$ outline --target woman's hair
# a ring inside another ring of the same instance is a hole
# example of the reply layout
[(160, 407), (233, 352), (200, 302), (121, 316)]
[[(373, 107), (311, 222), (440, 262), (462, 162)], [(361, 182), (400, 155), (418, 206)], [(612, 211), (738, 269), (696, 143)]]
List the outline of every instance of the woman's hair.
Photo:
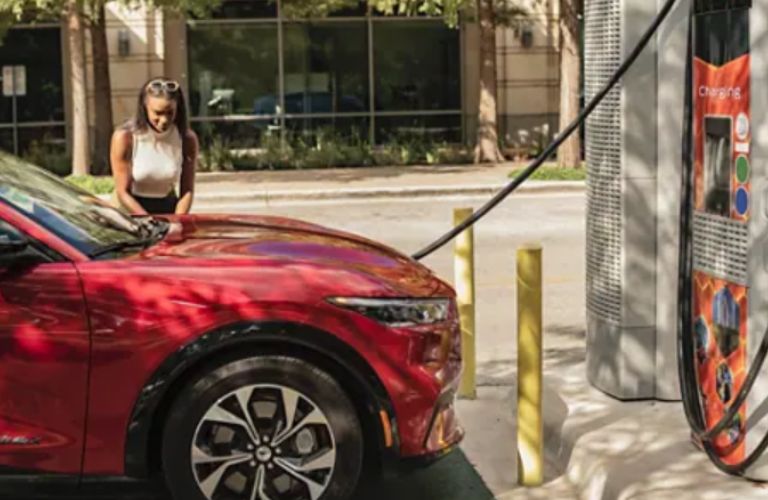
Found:
[(142, 86), (138, 97), (137, 110), (134, 118), (130, 126), (135, 130), (144, 131), (148, 130), (150, 126), (146, 105), (147, 96), (158, 97), (163, 97), (176, 102), (176, 112), (174, 122), (182, 138), (185, 138), (189, 127), (186, 103), (183, 91), (180, 85), (177, 84), (176, 90), (171, 92), (165, 88), (149, 91), (149, 84), (157, 80), (176, 83), (171, 79), (163, 77), (156, 77), (150, 79)]

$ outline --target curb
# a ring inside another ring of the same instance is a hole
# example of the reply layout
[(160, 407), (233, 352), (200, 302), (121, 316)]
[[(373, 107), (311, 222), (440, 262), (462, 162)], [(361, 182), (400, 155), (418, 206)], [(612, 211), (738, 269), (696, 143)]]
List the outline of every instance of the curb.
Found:
[[(447, 196), (456, 195), (484, 195), (491, 196), (504, 188), (508, 184), (495, 184), (491, 185), (445, 186), (429, 186), (389, 188), (385, 187), (296, 190), (268, 190), (245, 192), (229, 194), (220, 192), (208, 193), (203, 192), (196, 194), (196, 201), (209, 204), (241, 202), (256, 202), (267, 203), (279, 201), (311, 201), (379, 198), (406, 198)], [(516, 192), (529, 194), (544, 193), (573, 192), (585, 192), (585, 183), (580, 181), (566, 181), (562, 182), (544, 181), (524, 183)]]

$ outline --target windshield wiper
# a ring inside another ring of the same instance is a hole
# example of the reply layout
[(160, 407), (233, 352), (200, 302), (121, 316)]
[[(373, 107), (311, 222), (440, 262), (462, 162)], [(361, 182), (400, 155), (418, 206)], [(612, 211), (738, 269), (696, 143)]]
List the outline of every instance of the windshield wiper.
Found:
[(170, 225), (168, 222), (150, 217), (145, 219), (141, 219), (138, 221), (139, 227), (143, 234), (142, 236), (146, 238), (156, 238), (164, 236), (167, 232)]
[(153, 245), (164, 238), (168, 231), (170, 226), (167, 222), (151, 219), (141, 227), (144, 233), (144, 237), (134, 240), (128, 240), (104, 246), (88, 255), (92, 258), (96, 258), (108, 254), (134, 248), (141, 248), (145, 249)]
[(96, 258), (108, 254), (137, 247), (146, 248), (152, 245), (156, 242), (156, 238), (143, 238), (141, 239), (124, 241), (102, 247), (88, 255), (92, 258)]

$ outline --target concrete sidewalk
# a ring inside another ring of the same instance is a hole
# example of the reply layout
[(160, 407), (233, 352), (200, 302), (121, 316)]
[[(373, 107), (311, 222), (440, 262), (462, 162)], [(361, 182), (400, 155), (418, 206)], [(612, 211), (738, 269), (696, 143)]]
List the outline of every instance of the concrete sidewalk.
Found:
[(599, 500), (639, 499), (650, 500), (685, 500), (768, 499), (768, 486), (725, 475), (717, 470), (690, 442), (690, 433), (680, 403), (642, 402), (622, 403), (592, 388), (586, 381), (584, 337), (565, 336), (545, 331), (544, 378), (545, 484), (538, 488), (524, 488), (517, 485), (515, 360), (479, 367), (480, 385), (477, 401), (460, 401), (459, 410), (468, 432), (462, 449), (494, 497), (499, 500), (560, 499)]
[[(242, 202), (267, 204), (274, 201), (291, 201), (363, 198), (377, 198), (458, 195), (492, 195), (509, 183), (509, 173), (521, 164), (505, 163), (491, 166), (479, 165), (391, 167), (369, 167), (334, 169), (218, 173), (198, 173), (196, 200), (207, 205), (228, 204)], [(584, 190), (584, 183), (577, 181), (528, 181), (520, 187), (519, 192), (536, 192)]]

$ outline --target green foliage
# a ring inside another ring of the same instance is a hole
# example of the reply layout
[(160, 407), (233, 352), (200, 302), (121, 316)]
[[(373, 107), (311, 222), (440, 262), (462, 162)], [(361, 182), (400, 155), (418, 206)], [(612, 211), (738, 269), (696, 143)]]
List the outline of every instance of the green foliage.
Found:
[(217, 8), (221, 5), (222, 0), (119, 0), (124, 4), (130, 6), (148, 5), (152, 7), (182, 14), (191, 14), (196, 17), (207, 17)]
[[(555, 163), (542, 165), (536, 172), (535, 171), (529, 179), (535, 180), (554, 181), (582, 181), (586, 179), (587, 171), (583, 166), (579, 168), (560, 168)], [(514, 178), (522, 172), (523, 168), (518, 168), (510, 172), (509, 177)]]
[(283, 0), (281, 3), (282, 12), (285, 17), (291, 19), (314, 18), (325, 17), (334, 12), (346, 8), (354, 7), (358, 5), (358, 0)]
[(435, 142), (416, 135), (394, 137), (382, 145), (373, 146), (360, 133), (341, 134), (328, 127), (308, 133), (299, 133), (289, 134), (284, 144), (277, 135), (264, 134), (257, 149), (238, 153), (231, 151), (219, 140), (215, 138), (209, 139), (211, 145), (204, 149), (211, 159), (201, 162), (203, 172), (224, 170), (216, 164), (215, 158), (223, 158), (230, 163), (233, 170), (260, 170), (315, 169), (341, 167), (459, 164), (471, 163), (473, 159), (472, 151), (464, 147), (442, 142)]
[(198, 163), (198, 170), (204, 172), (228, 171), (233, 169), (233, 164), (235, 157), (232, 153), (228, 143), (222, 138), (217, 136), (212, 139), (206, 147), (201, 151)]
[[(99, 7), (111, 0), (0, 0), (0, 35), (2, 35), (2, 29), (15, 22), (33, 22), (37, 20), (48, 20), (52, 17), (58, 17), (66, 13), (69, 8), (76, 7), (85, 18), (89, 19), (92, 14), (96, 13)], [(205, 16), (209, 14), (220, 5), (222, 0), (117, 0), (123, 5), (131, 7), (147, 6), (180, 13), (191, 13), (198, 16)]]
[(71, 157), (64, 152), (61, 146), (55, 146), (48, 140), (44, 138), (42, 141), (33, 141), (27, 149), (22, 155), (23, 159), (31, 163), (47, 170), (59, 176), (65, 176), (71, 172)]
[[(476, 5), (476, 0), (368, 0), (369, 5), (385, 15), (404, 15), (408, 16), (425, 15), (443, 17), (448, 25), (452, 27), (457, 27), (462, 16), (472, 18)], [(525, 8), (520, 6), (520, 0), (493, 0), (495, 24), (501, 26), (515, 25), (520, 19), (528, 16), (528, 12)]]
[(79, 176), (70, 176), (65, 179), (72, 184), (93, 194), (98, 195), (109, 194), (114, 191), (114, 181), (112, 177)]

